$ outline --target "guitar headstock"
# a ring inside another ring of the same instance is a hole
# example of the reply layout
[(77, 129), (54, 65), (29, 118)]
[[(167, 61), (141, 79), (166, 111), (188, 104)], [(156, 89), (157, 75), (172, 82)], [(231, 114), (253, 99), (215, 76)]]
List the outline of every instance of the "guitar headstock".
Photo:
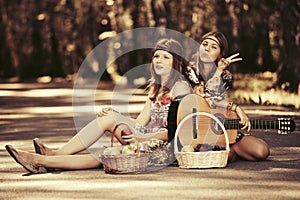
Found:
[(278, 134), (289, 134), (294, 131), (296, 126), (294, 120), (293, 120), (289, 118), (279, 118), (278, 121)]

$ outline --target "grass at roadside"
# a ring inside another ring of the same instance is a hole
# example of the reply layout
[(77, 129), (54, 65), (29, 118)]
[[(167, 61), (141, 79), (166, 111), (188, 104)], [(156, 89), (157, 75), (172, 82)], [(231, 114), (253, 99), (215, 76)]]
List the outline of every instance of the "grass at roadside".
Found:
[(252, 104), (271, 105), (286, 106), (293, 107), (299, 110), (300, 106), (300, 96), (298, 92), (298, 94), (290, 93), (284, 90), (279, 88), (277, 89), (271, 88), (276, 80), (276, 74), (269, 72), (263, 72), (265, 73), (249, 74), (234, 74), (234, 78), (233, 89), (229, 90), (228, 97), (229, 99), (241, 104)]

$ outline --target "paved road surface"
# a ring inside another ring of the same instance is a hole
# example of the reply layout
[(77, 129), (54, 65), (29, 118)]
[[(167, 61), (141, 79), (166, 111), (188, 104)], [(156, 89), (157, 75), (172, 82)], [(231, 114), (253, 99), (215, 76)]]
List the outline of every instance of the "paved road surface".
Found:
[[(271, 148), (271, 155), (267, 161), (259, 162), (251, 162), (241, 161), (229, 164), (226, 168), (208, 169), (180, 169), (175, 166), (170, 166), (157, 171), (141, 174), (113, 175), (104, 173), (103, 169), (96, 169), (72, 171), (60, 171), (44, 174), (35, 175), (29, 174), (9, 157), (4, 148), (5, 144), (12, 144), (16, 147), (33, 152), (32, 139), (37, 136), (50, 147), (57, 147), (65, 142), (93, 116), (93, 108), (89, 104), (89, 100), (85, 98), (85, 90), (76, 93), (82, 103), (76, 107), (76, 124), (73, 119), (72, 99), (73, 91), (72, 84), (68, 83), (36, 84), (27, 84), (0, 84), (0, 195), (0, 199), (41, 199), (45, 200), (52, 199), (172, 199), (251, 199), (300, 199), (300, 132), (298, 128), (293, 134), (285, 135), (278, 135), (273, 131), (254, 131), (253, 135), (262, 138), (268, 142)], [(300, 127), (300, 111), (291, 109), (273, 106), (243, 106), (250, 117), (266, 118), (293, 117), (298, 127)], [(96, 109), (109, 104), (113, 94), (111, 84), (102, 84), (96, 92)], [(133, 115), (140, 109), (144, 98), (141, 91), (137, 90), (134, 98), (130, 99), (131, 105), (127, 112)], [(120, 95), (121, 103), (125, 105), (127, 100)], [(125, 92), (131, 93), (130, 89)]]

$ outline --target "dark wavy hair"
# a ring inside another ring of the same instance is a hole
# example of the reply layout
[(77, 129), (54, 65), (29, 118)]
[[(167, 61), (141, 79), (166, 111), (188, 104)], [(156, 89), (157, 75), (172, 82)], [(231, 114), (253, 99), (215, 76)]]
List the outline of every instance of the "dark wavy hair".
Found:
[[(163, 93), (165, 94), (169, 92), (178, 80), (182, 78), (181, 71), (182, 59), (181, 54), (182, 56), (183, 50), (182, 45), (177, 41), (173, 39), (167, 39), (165, 38), (158, 41), (154, 49), (153, 50), (151, 62), (150, 66), (151, 78), (148, 86), (147, 89), (149, 93), (149, 97), (153, 102), (157, 96), (161, 87), (163, 87)], [(153, 57), (156, 50), (163, 50), (168, 52), (173, 55), (173, 63), (171, 72), (169, 77), (165, 84), (165, 85), (162, 86), (160, 76), (155, 73), (153, 62)]]

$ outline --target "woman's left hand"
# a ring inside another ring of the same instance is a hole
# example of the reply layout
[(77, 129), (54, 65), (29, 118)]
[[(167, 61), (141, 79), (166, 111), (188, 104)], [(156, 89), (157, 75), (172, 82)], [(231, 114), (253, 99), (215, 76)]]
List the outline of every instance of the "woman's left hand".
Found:
[(240, 119), (240, 124), (241, 124), (244, 126), (241, 128), (242, 130), (247, 128), (247, 132), (250, 132), (251, 128), (251, 123), (248, 117), (242, 109), (238, 106), (237, 105), (236, 112), (237, 114)]
[(239, 53), (235, 53), (237, 54), (234, 54), (226, 58), (221, 58), (218, 63), (218, 70), (222, 71), (223, 72), (230, 64), (238, 61), (242, 61), (242, 58), (236, 57), (240, 54)]

